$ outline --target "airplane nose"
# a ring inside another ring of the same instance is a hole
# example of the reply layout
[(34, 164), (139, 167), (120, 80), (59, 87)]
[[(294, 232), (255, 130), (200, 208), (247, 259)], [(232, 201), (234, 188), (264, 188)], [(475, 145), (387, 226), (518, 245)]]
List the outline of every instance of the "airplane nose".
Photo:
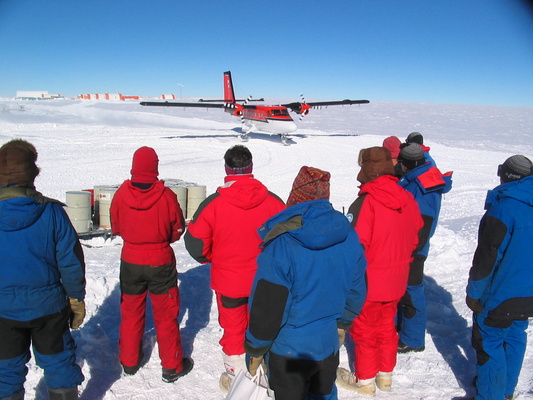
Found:
[(297, 127), (296, 123), (293, 121), (289, 121), (287, 125), (287, 133), (290, 133), (296, 131)]

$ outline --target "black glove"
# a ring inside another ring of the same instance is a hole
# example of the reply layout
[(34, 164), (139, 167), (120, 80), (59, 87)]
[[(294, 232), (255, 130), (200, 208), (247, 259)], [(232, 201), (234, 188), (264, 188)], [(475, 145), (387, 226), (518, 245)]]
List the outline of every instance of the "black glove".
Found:
[(469, 308), (475, 313), (479, 313), (483, 312), (483, 308), (480, 302), (479, 303), (479, 299), (474, 299), (470, 297), (467, 295), (466, 299), (466, 303)]

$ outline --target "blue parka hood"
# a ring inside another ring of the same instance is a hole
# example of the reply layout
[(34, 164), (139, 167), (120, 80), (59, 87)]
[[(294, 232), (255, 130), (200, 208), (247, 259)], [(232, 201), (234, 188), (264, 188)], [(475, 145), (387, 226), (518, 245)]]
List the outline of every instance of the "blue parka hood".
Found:
[(17, 231), (28, 227), (37, 221), (42, 214), (46, 206), (43, 204), (36, 203), (34, 199), (26, 197), (20, 197), (12, 199), (8, 201), (0, 201), (0, 230), (7, 231)]
[[(309, 249), (316, 250), (324, 249), (345, 241), (352, 228), (347, 224), (345, 224), (345, 217), (341, 214), (335, 211), (328, 200), (323, 199), (300, 203), (292, 206), (272, 217), (258, 230), (259, 235), (263, 241), (263, 246), (267, 245), (269, 241), (278, 236), (285, 233), (291, 236), (303, 246)], [(339, 223), (330, 223), (338, 220)]]
[(488, 191), (485, 203), (485, 210), (490, 209), (494, 202), (499, 201), (505, 198), (511, 198), (533, 207), (533, 175), (520, 180), (501, 184), (493, 189)]

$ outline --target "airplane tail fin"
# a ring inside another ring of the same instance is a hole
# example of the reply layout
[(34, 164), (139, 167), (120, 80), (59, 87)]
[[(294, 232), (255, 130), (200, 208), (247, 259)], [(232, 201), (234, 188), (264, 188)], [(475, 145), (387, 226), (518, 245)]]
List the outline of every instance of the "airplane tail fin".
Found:
[(236, 102), (235, 97), (232, 80), (230, 71), (226, 71), (225, 73), (224, 71), (224, 102), (233, 104)]

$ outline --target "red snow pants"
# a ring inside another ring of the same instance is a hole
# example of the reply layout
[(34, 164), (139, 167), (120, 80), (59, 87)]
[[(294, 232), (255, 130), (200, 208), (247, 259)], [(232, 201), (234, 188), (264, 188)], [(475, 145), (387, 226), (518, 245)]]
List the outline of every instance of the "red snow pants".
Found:
[(219, 342), (222, 347), (223, 352), (227, 355), (239, 355), (245, 353), (244, 345), (245, 335), (249, 320), (248, 305), (248, 298), (231, 298), (224, 296), (216, 292), (217, 303), (219, 316), (218, 318), (219, 324), (223, 330), (223, 336)]
[(177, 284), (177, 274), (175, 263), (155, 267), (131, 264), (121, 261), (120, 284), (121, 282), (121, 318), (119, 347), (121, 364), (127, 366), (137, 366), (141, 361), (140, 352), (145, 325), (146, 301), (148, 292), (151, 301), (159, 353), (162, 367), (166, 369), (175, 369), (179, 372), (182, 368), (182, 361), (183, 355), (178, 320), (180, 304), (179, 291)]
[(371, 379), (375, 377), (378, 372), (393, 372), (396, 363), (398, 340), (398, 336), (395, 325), (395, 320), (399, 299), (391, 302), (365, 302), (359, 316), (355, 318), (354, 322), (350, 330), (350, 334), (355, 344), (355, 358), (354, 367), (356, 379)]

